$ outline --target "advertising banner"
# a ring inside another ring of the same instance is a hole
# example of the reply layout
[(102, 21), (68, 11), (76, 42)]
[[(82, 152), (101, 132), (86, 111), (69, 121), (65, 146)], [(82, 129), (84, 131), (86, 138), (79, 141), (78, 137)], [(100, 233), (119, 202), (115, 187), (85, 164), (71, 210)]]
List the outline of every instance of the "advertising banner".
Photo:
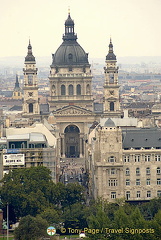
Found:
[(24, 165), (25, 163), (25, 161), (24, 154), (7, 154), (3, 155), (3, 166), (19, 165)]

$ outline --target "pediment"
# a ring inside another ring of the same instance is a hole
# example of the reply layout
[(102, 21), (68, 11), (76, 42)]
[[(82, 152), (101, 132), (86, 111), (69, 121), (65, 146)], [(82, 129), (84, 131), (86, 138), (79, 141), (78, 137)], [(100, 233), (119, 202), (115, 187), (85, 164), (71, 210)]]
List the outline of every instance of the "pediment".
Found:
[(77, 115), (92, 115), (92, 111), (79, 107), (75, 106), (68, 106), (64, 107), (55, 111), (55, 112), (52, 113), (55, 115), (68, 116), (72, 115), (76, 116)]

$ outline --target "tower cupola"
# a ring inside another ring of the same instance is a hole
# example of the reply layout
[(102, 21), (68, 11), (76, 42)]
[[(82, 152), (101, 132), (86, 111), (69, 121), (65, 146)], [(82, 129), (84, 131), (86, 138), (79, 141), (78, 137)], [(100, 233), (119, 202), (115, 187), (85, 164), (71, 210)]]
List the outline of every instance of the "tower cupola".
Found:
[(63, 36), (63, 40), (69, 41), (70, 40), (76, 40), (77, 38), (77, 36), (74, 32), (74, 22), (71, 18), (70, 14), (69, 12), (67, 20), (65, 22), (65, 34)]
[(32, 53), (32, 47), (29, 39), (28, 51), (27, 56), (25, 58), (25, 62), (30, 62), (28, 61), (35, 62), (35, 58)]
[(116, 60), (116, 56), (113, 51), (113, 46), (112, 41), (110, 38), (109, 51), (106, 57), (106, 60)]

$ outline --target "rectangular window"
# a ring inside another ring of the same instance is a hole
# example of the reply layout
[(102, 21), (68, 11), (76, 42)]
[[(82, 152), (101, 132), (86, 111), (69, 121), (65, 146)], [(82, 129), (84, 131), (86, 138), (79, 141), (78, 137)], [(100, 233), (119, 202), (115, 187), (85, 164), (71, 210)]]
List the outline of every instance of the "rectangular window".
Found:
[(150, 185), (150, 179), (147, 179), (146, 181), (146, 185)]
[(151, 191), (147, 191), (147, 197), (151, 197)]
[(117, 179), (110, 179), (109, 182), (109, 186), (115, 186), (113, 187), (117, 186)]
[(149, 162), (151, 160), (150, 157), (152, 156), (148, 155), (145, 155), (145, 161)]
[(140, 179), (136, 179), (136, 185), (140, 185)]
[(140, 198), (141, 194), (140, 195), (140, 191), (137, 191), (136, 197), (139, 198)]
[(116, 199), (116, 192), (111, 192), (111, 199)]
[(134, 157), (135, 161), (136, 162), (140, 162), (140, 155), (135, 155), (135, 159)]
[(157, 185), (161, 185), (161, 179), (159, 178), (157, 178)]
[(131, 156), (128, 155), (124, 156), (124, 162), (130, 162), (130, 157)]
[(155, 155), (155, 161), (160, 161), (161, 160), (161, 156), (159, 155)]
[(129, 186), (130, 184), (130, 179), (126, 179), (126, 186)]

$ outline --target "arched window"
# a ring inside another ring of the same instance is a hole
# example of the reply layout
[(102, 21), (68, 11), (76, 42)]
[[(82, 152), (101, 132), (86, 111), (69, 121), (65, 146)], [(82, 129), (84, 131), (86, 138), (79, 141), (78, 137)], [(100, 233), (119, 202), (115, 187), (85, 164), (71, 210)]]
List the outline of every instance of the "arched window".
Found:
[(86, 89), (86, 94), (90, 94), (90, 86), (91, 85), (87, 84)]
[(29, 113), (33, 113), (33, 104), (31, 102), (29, 105)]
[(77, 95), (81, 95), (81, 85), (79, 83), (77, 86)]
[(126, 168), (126, 175), (130, 175), (130, 169), (128, 168)]
[(114, 102), (110, 102), (110, 111), (114, 111)]
[(149, 175), (150, 173), (150, 168), (148, 166), (146, 169), (146, 175)]
[(111, 156), (108, 158), (108, 162), (115, 162), (116, 160), (117, 159), (113, 156)]
[(161, 172), (161, 171), (160, 167), (157, 167), (157, 174), (160, 174)]
[(136, 168), (136, 175), (140, 175), (140, 168)]
[(126, 191), (126, 199), (128, 200), (130, 197), (130, 191)]
[(65, 85), (61, 85), (61, 95), (65, 95), (66, 94), (66, 90)]
[(52, 94), (55, 95), (56, 90), (55, 85), (52, 85)]
[(70, 84), (68, 88), (68, 93), (69, 95), (73, 95), (73, 85)]

